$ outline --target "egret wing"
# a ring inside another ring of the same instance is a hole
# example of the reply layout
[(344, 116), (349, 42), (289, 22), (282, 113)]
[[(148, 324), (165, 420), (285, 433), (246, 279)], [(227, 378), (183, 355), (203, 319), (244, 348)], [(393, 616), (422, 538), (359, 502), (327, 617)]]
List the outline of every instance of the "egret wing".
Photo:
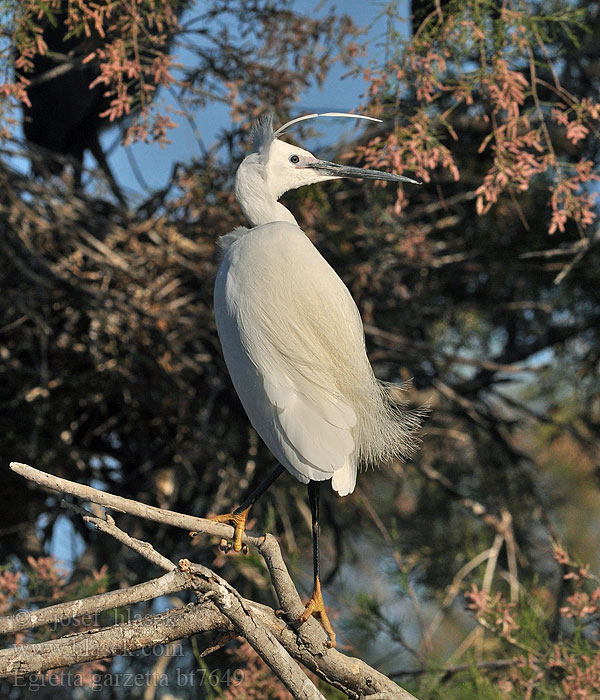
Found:
[(215, 315), (226, 361), (236, 389), (252, 423), (274, 455), (301, 481), (327, 479), (339, 473), (333, 484), (350, 493), (354, 485), (356, 466), (353, 454), (355, 449), (353, 431), (357, 418), (350, 399), (343, 389), (343, 384), (354, 371), (364, 371), (365, 354), (362, 326), (357, 309), (346, 287), (298, 227), (282, 222), (276, 222), (253, 229), (232, 243), (227, 251), (215, 285)]

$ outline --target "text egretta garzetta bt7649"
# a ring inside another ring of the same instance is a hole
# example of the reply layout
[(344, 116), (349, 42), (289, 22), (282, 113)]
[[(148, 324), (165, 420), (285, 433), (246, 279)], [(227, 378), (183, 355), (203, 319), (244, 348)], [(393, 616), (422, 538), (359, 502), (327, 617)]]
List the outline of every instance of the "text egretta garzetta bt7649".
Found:
[(313, 523), (314, 589), (300, 622), (315, 614), (329, 634), (329, 647), (335, 645), (335, 635), (325, 612), (319, 581), (318, 528), (319, 484), (330, 479), (333, 490), (343, 497), (354, 491), (358, 466), (410, 455), (414, 450), (422, 412), (408, 411), (394, 403), (387, 387), (375, 378), (365, 350), (364, 332), (359, 312), (346, 286), (302, 231), (290, 211), (277, 200), (286, 191), (317, 182), (347, 177), (418, 183), (404, 176), (321, 161), (307, 151), (277, 139), (288, 127), (300, 121), (320, 116), (340, 116), (378, 120), (347, 114), (330, 113), (300, 116), (273, 132), (271, 117), (259, 121), (254, 130), (254, 152), (243, 160), (236, 174), (235, 195), (252, 228), (238, 228), (219, 239), (224, 255), (216, 280), (214, 301), (216, 322), (225, 360), (235, 388), (254, 428), (281, 464), (234, 512), (215, 518), (235, 524), (234, 549), (239, 551), (250, 505), (286, 469), (308, 487)]

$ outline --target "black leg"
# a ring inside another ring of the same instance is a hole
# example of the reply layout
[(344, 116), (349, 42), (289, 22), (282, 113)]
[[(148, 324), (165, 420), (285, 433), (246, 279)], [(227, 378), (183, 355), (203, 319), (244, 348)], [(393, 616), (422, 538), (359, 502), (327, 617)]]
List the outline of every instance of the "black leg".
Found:
[(316, 481), (310, 481), (307, 488), (312, 518), (313, 564), (315, 587), (320, 577), (319, 533), (319, 506), (320, 482)]
[(310, 481), (308, 485), (308, 494), (311, 511), (312, 519), (313, 558), (314, 580), (313, 592), (304, 612), (299, 619), (300, 624), (306, 622), (311, 615), (315, 615), (320, 621), (328, 635), (328, 639), (327, 646), (330, 648), (335, 646), (336, 642), (336, 636), (326, 612), (322, 595), (320, 581), (319, 525), (319, 502), (320, 482), (316, 481)]
[(286, 469), (279, 463), (275, 470), (252, 491), (243, 502), (241, 505), (236, 508), (233, 512), (234, 515), (238, 515), (243, 511), (251, 507), (258, 499)]

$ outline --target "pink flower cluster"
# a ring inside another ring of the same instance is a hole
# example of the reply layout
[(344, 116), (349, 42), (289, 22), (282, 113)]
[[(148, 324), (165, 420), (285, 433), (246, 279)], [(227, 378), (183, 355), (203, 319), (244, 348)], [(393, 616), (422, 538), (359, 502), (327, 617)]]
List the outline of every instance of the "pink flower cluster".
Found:
[[(554, 552), (555, 559), (563, 569), (563, 576), (575, 589), (558, 609), (558, 614), (565, 624), (557, 641), (552, 633), (548, 624), (541, 623), (541, 636), (536, 637), (525, 627), (521, 617), (525, 611), (506, 601), (501, 594), (492, 595), (474, 586), (466, 595), (469, 609), (473, 611), (478, 621), (506, 644), (506, 649), (513, 653), (518, 652), (509, 668), (498, 681), (498, 689), (507, 697), (521, 697), (525, 700), (533, 700), (537, 697), (563, 697), (572, 700), (594, 700), (600, 691), (600, 647), (595, 639), (593, 627), (600, 613), (600, 580), (591, 574), (588, 566), (573, 562), (563, 548), (556, 546)], [(533, 599), (522, 605), (531, 606)]]
[[(595, 223), (597, 216), (594, 182), (599, 178), (584, 155), (583, 148), (590, 138), (600, 139), (600, 102), (571, 95), (561, 85), (542, 35), (527, 15), (528, 9), (512, 3), (502, 3), (494, 17), (478, 0), (467, 0), (453, 9), (447, 7), (428, 16), (400, 54), (394, 54), (380, 70), (367, 71), (369, 107), (373, 113), (386, 114), (391, 105), (395, 115), (402, 115), (403, 97), (410, 95), (415, 109), (408, 123), (399, 116), (391, 135), (373, 140), (362, 152), (369, 165), (394, 168), (398, 172), (411, 171), (427, 182), (436, 170), (443, 181), (445, 170), (453, 180), (459, 179), (461, 148), (453, 150), (452, 141), (458, 143), (462, 120), (469, 120), (474, 127), (465, 131), (480, 137), (478, 149), (486, 169), (475, 192), (477, 214), (486, 215), (506, 194), (516, 202), (515, 195), (528, 191), (534, 183), (548, 187), (548, 232), (564, 231), (570, 221), (582, 232)], [(395, 206), (397, 212), (405, 203), (404, 191), (400, 190)], [(542, 73), (554, 76), (553, 85), (537, 76)], [(546, 56), (547, 65), (540, 67), (540, 56)], [(544, 89), (544, 102), (537, 94)]]

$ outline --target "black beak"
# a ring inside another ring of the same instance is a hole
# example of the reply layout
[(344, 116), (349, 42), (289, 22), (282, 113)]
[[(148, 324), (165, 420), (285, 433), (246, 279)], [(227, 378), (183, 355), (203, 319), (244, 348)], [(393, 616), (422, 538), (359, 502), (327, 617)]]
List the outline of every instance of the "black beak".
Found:
[(328, 161), (318, 160), (302, 166), (306, 168), (310, 168), (331, 176), (340, 178), (344, 177), (379, 180), (398, 182), (406, 182), (420, 186), (423, 182), (404, 176), (371, 169), (342, 165)]

